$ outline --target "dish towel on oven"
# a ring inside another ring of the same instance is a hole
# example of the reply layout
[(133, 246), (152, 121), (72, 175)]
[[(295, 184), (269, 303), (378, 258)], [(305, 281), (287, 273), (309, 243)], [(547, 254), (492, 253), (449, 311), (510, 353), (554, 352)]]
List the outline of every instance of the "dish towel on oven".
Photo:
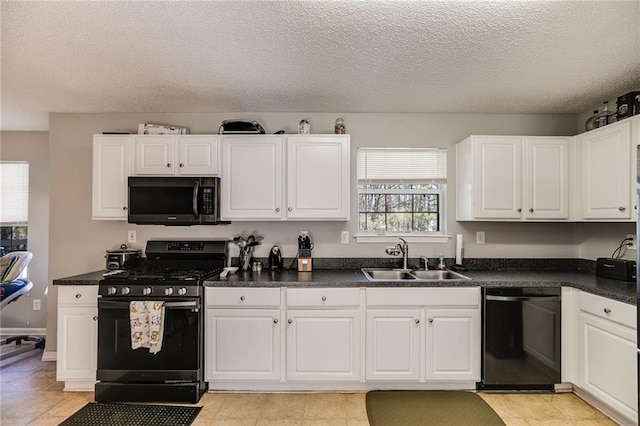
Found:
[(154, 354), (160, 351), (162, 347), (162, 343), (164, 326), (164, 302), (160, 301), (131, 301), (130, 306), (131, 344), (132, 349), (143, 348), (148, 348), (150, 353)]

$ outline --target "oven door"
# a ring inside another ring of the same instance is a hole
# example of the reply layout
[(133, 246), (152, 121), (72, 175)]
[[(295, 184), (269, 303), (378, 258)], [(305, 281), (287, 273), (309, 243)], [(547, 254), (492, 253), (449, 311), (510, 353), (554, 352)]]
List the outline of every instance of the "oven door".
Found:
[[(132, 349), (129, 306), (131, 301), (143, 299), (100, 297), (98, 301), (98, 341), (97, 380), (104, 382), (133, 383), (156, 383), (202, 381), (203, 346), (202, 341), (203, 319), (200, 298), (173, 298), (165, 301), (164, 333), (161, 350), (152, 355), (147, 348)], [(146, 298), (143, 300), (161, 300), (163, 299)]]

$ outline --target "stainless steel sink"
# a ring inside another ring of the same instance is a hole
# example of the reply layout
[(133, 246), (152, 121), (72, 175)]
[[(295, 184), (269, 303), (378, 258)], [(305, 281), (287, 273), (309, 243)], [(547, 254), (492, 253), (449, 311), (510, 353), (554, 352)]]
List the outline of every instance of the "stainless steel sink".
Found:
[(371, 281), (390, 281), (413, 280), (418, 279), (405, 270), (382, 269), (372, 268), (362, 268), (362, 271), (367, 279)]
[(411, 274), (422, 280), (436, 281), (457, 280), (469, 280), (470, 278), (466, 276), (453, 271), (447, 270), (416, 270), (411, 272)]
[(369, 281), (409, 281), (413, 280), (418, 281), (444, 281), (465, 280), (469, 280), (470, 278), (464, 275), (448, 270), (414, 270), (414, 271), (378, 268), (361, 268), (362, 272)]

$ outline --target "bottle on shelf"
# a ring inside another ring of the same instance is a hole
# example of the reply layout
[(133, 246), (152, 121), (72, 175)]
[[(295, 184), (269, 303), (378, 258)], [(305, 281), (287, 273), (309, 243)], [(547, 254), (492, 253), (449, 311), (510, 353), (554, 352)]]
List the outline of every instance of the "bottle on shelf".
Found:
[(587, 131), (593, 130), (595, 127), (595, 120), (598, 114), (598, 110), (595, 110), (594, 109), (592, 117), (591, 115), (586, 122), (585, 126)]
[(614, 111), (609, 110), (608, 103), (606, 100), (603, 104), (604, 104), (603, 109), (596, 117), (594, 121), (594, 127), (597, 128), (603, 127), (616, 121), (616, 117)]

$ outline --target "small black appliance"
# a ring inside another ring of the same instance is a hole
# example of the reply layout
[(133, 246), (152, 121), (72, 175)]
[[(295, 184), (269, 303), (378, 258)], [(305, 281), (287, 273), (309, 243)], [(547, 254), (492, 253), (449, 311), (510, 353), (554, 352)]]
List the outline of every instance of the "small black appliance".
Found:
[(268, 260), (269, 270), (273, 271), (278, 270), (282, 268), (282, 256), (280, 246), (275, 245), (271, 248)]

